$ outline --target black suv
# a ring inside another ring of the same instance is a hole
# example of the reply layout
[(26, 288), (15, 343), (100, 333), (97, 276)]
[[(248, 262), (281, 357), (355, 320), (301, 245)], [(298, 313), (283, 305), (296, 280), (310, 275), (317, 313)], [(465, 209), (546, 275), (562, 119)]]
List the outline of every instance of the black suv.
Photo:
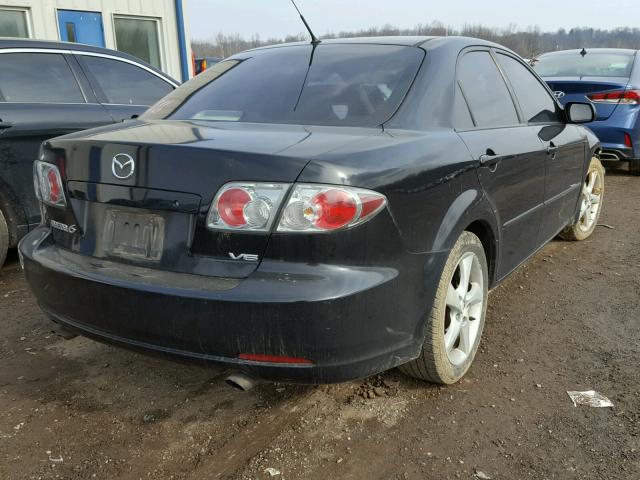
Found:
[(152, 104), (173, 90), (179, 84), (175, 80), (135, 57), (121, 52), (71, 43), (10, 39), (0, 39), (0, 266), (2, 266), (8, 248), (16, 246), (18, 242), (40, 219), (39, 207), (33, 191), (32, 166), (42, 142), (47, 139), (80, 130), (123, 121), (143, 112)]

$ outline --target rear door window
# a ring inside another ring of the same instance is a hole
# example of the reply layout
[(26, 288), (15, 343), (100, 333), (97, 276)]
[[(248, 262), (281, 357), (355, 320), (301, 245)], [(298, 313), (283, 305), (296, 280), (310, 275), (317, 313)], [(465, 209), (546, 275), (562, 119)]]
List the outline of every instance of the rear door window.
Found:
[(511, 96), (502, 76), (488, 51), (474, 51), (464, 55), (459, 62), (457, 75), (459, 84), (472, 114), (475, 126), (481, 128), (490, 128), (504, 126), (511, 126), (519, 124), (518, 116)]
[(85, 100), (79, 85), (67, 61), (62, 54), (48, 53), (2, 53), (0, 57), (0, 101), (6, 102), (35, 103), (84, 103)]
[(103, 102), (108, 104), (137, 105), (146, 106), (151, 105), (173, 90), (173, 86), (156, 75), (144, 69), (132, 64), (117, 60), (86, 55), (78, 55), (93, 82), (97, 85), (104, 95)]
[(542, 85), (538, 79), (522, 64), (517, 60), (504, 54), (498, 53), (497, 55), (498, 61), (510, 82), (517, 98), (525, 118), (528, 123), (543, 123), (558, 122), (559, 120), (556, 108), (556, 104), (549, 93)]

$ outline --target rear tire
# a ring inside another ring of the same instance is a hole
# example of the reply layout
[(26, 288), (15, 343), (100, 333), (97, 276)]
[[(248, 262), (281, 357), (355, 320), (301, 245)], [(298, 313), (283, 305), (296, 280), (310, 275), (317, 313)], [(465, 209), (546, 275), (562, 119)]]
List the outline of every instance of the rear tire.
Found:
[(636, 176), (640, 176), (640, 159), (633, 159), (629, 161), (629, 168), (630, 174)]
[(594, 231), (598, 222), (602, 208), (602, 204), (604, 197), (604, 186), (605, 170), (598, 158), (593, 157), (589, 166), (585, 180), (583, 184), (580, 199), (580, 215), (577, 221), (573, 224), (567, 227), (560, 233), (560, 237), (566, 240), (579, 241), (587, 239)]
[(465, 231), (459, 238), (449, 255), (441, 276), (432, 308), (425, 325), (425, 338), (420, 357), (398, 368), (404, 373), (415, 378), (439, 384), (453, 384), (464, 376), (473, 362), (480, 340), (485, 320), (488, 290), (488, 269), (484, 248), (479, 238), (471, 232)]
[(0, 268), (2, 267), (5, 261), (8, 250), (9, 244), (9, 234), (7, 222), (1, 209), (0, 210)]

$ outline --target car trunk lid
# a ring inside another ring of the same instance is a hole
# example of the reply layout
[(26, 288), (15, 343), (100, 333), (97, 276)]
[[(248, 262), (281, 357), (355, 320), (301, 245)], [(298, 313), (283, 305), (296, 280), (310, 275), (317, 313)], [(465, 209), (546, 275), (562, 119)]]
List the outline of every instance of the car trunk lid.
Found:
[(380, 134), (380, 129), (343, 129), (332, 127), (305, 127), (285, 125), (233, 124), (207, 124), (182, 121), (160, 121), (149, 123), (135, 122), (54, 139), (48, 143), (44, 152), (55, 157), (67, 189), (70, 207), (65, 213), (48, 207), (48, 215), (57, 222), (77, 225), (78, 230), (74, 235), (54, 228), (54, 239), (63, 246), (86, 255), (172, 271), (243, 279), (255, 270), (268, 243), (269, 233), (213, 231), (206, 228), (206, 214), (217, 191), (228, 182), (243, 181), (293, 183), (309, 161), (325, 152), (368, 135)]
[[(544, 79), (548, 84), (558, 100), (564, 105), (569, 102), (590, 102), (589, 96), (598, 93), (625, 90), (628, 84), (628, 78), (624, 77), (588, 77), (548, 77)], [(606, 120), (611, 116), (617, 107), (619, 103), (594, 103), (596, 110), (596, 120)]]

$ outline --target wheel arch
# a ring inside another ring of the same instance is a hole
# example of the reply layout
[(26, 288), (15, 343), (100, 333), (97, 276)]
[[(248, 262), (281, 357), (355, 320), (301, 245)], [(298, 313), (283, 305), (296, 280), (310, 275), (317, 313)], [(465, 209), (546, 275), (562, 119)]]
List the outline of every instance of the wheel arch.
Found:
[(497, 219), (488, 199), (479, 185), (478, 188), (470, 188), (462, 192), (452, 203), (442, 221), (434, 242), (434, 250), (451, 250), (459, 237), (465, 230), (475, 234), (480, 238), (484, 248), (488, 264), (490, 285), (495, 285), (498, 271), (500, 237)]
[(496, 235), (492, 227), (486, 219), (479, 219), (472, 222), (463, 229), (474, 234), (480, 239), (484, 249), (487, 261), (489, 282), (490, 286), (494, 285), (496, 280), (497, 264), (497, 240)]

